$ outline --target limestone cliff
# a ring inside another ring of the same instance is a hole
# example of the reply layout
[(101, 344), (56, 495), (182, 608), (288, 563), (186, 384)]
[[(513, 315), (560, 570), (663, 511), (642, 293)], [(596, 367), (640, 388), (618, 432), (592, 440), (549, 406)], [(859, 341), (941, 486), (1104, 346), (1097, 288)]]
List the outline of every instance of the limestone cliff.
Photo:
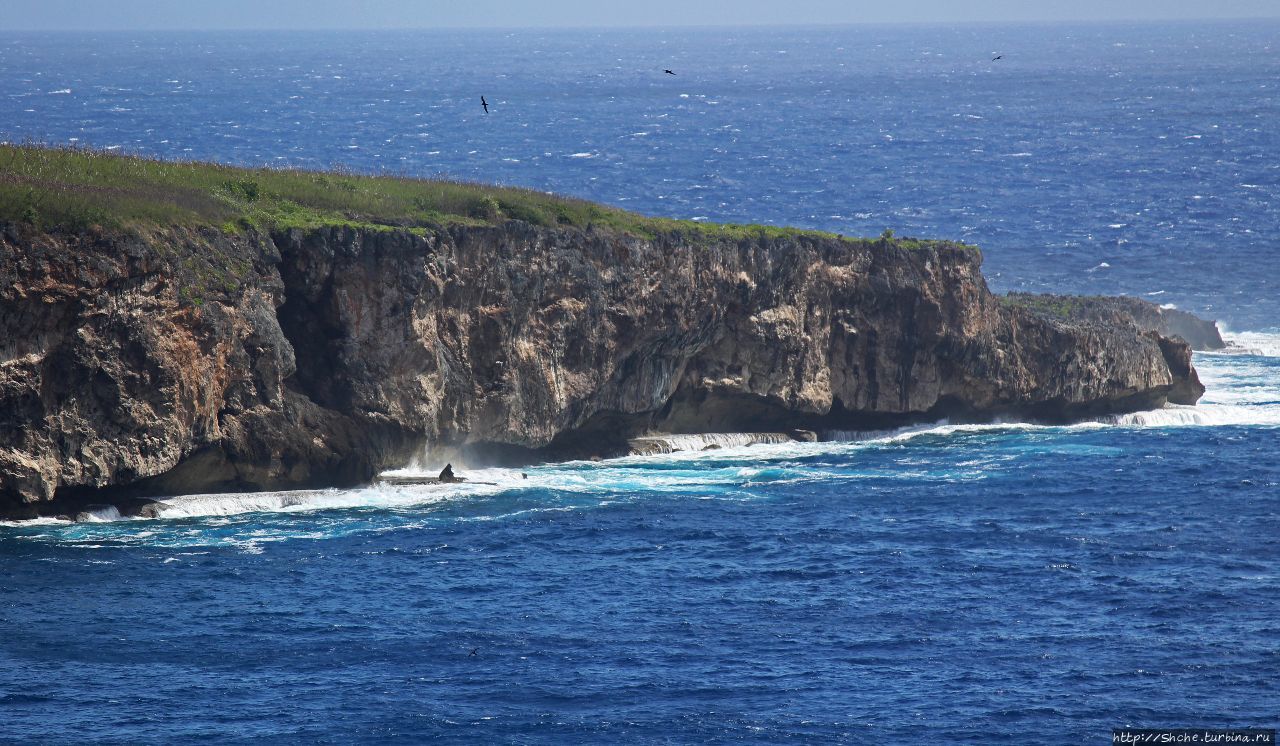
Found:
[(1173, 308), (1167, 308), (1147, 301), (1128, 297), (1047, 295), (1020, 293), (1011, 293), (1006, 299), (1010, 304), (1024, 306), (1048, 315), (1061, 317), (1075, 322), (1108, 325), (1132, 323), (1142, 329), (1155, 332), (1165, 337), (1180, 337), (1195, 350), (1210, 351), (1224, 349), (1226, 346), (1215, 321), (1201, 319), (1190, 313)]
[(1194, 401), (1201, 392), (1186, 344), (1129, 323), (1085, 323), (1002, 302), (988, 291), (980, 272), (981, 254), (971, 247), (769, 233), (729, 241), (681, 232), (649, 237), (589, 228), (542, 228), (511, 220), (501, 225), (411, 231), (329, 228), (273, 234), (175, 229), (138, 233), (43, 234), (6, 227), (0, 238), (0, 515), (28, 515), (132, 495), (357, 484), (407, 459), (426, 444), (484, 451), (497, 458), (531, 459), (615, 453), (641, 432), (762, 431), (853, 429), (945, 416), (979, 419), (1008, 414), (1059, 420)]

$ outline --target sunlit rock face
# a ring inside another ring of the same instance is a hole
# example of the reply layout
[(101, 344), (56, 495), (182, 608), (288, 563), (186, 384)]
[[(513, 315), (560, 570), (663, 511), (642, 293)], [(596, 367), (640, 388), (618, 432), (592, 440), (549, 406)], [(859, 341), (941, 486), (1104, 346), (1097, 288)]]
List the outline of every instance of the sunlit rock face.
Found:
[(1056, 421), (1195, 401), (1201, 392), (1186, 343), (1139, 326), (1132, 312), (1088, 319), (1060, 318), (993, 297), (982, 278), (980, 252), (960, 245), (857, 242), (806, 235), (725, 240), (679, 234), (644, 237), (592, 229), (547, 229), (516, 222), (419, 232), (333, 228), (275, 234), (174, 230), (128, 235), (50, 235), (3, 231), (0, 255), (0, 513), (22, 516), (141, 495), (357, 484), (429, 445), (497, 459), (527, 460), (625, 453), (628, 439), (649, 432), (769, 432), (877, 427), (942, 416), (977, 419), (1017, 415)]

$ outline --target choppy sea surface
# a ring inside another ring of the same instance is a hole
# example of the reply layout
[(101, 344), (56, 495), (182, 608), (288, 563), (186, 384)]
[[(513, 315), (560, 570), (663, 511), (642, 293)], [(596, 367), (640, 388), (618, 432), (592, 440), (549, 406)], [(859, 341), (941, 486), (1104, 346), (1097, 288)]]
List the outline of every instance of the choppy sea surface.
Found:
[[(595, 463), (465, 471), (481, 485), (175, 497), (164, 519), (0, 524), (0, 738), (23, 741), (564, 742), (755, 742), (1104, 743), (1117, 726), (1277, 726), (1280, 659), (1280, 164), (1280, 23), (1100, 26), (886, 27), (762, 30), (140, 35), (5, 34), (0, 45), (0, 139), (82, 144), (171, 157), (450, 176), (548, 189), (661, 215), (964, 239), (983, 246), (993, 288), (1136, 295), (1221, 319), (1237, 347), (1195, 357), (1208, 392), (1200, 404), (1062, 427), (938, 423), (894, 432), (834, 434), (837, 441), (699, 449)], [(429, 453), (405, 472), (439, 470)]]

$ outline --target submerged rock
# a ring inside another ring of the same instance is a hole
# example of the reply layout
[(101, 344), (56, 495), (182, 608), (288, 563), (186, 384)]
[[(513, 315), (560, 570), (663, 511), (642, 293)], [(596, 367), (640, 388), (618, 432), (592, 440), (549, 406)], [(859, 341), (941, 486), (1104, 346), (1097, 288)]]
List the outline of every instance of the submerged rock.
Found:
[(170, 506), (163, 502), (142, 498), (126, 498), (115, 500), (114, 504), (124, 517), (159, 518)]
[(175, 229), (113, 235), (0, 234), (0, 515), (30, 517), (69, 499), (107, 503), (148, 495), (355, 485), (403, 464), (426, 444), (512, 463), (627, 453), (629, 440), (645, 432), (773, 432), (876, 428), (945, 416), (979, 419), (1013, 414), (1063, 420), (1191, 402), (1202, 392), (1185, 343), (1124, 316), (1057, 317), (993, 297), (982, 278), (980, 252), (960, 244), (848, 240), (798, 233), (727, 239), (677, 233), (645, 237), (598, 229), (540, 228), (514, 221), (501, 225), (418, 231), (330, 228), (274, 234)]

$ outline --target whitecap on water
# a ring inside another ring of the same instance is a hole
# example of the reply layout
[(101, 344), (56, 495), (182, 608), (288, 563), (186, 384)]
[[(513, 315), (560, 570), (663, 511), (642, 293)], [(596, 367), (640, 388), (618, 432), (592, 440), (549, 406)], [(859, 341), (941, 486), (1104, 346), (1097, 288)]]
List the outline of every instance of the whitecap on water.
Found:
[(1280, 333), (1274, 332), (1231, 332), (1226, 329), (1222, 329), (1224, 340), (1229, 344), (1226, 349), (1205, 354), (1216, 354), (1237, 355), (1244, 354), (1265, 357), (1280, 357)]

